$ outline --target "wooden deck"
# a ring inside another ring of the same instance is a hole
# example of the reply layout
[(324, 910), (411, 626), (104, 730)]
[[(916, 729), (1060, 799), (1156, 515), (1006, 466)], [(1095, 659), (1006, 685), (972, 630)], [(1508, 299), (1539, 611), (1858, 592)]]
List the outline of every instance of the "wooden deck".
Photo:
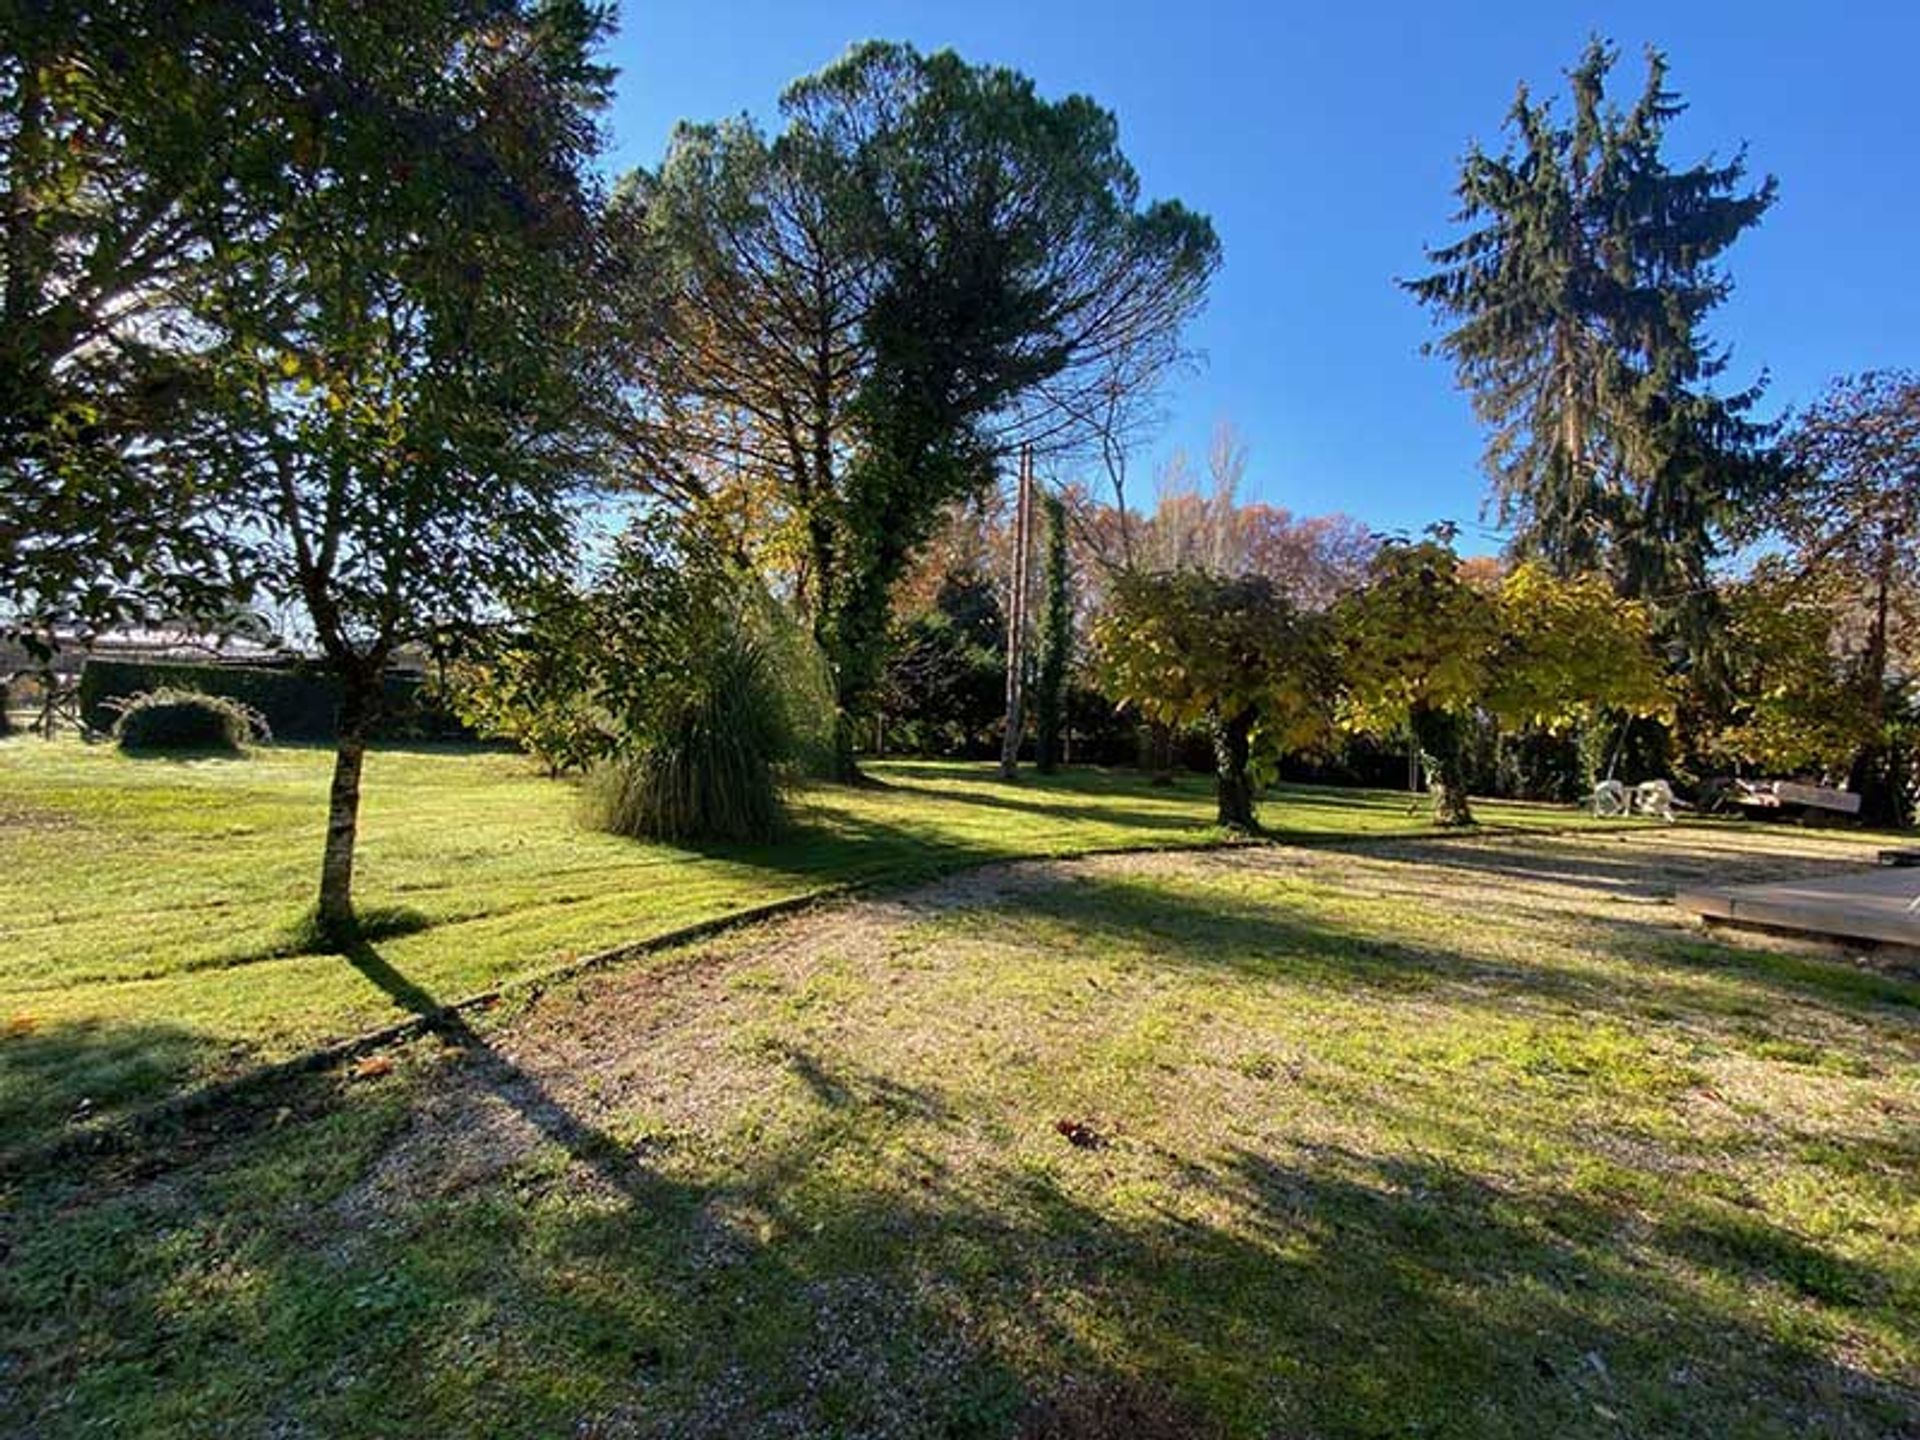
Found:
[(1920, 892), (1920, 875), (1910, 868), (1887, 866), (1865, 871), (1800, 880), (1681, 891), (1675, 899), (1680, 909), (1710, 921), (1757, 926), (1829, 938), (1920, 947), (1920, 911), (1912, 907)]

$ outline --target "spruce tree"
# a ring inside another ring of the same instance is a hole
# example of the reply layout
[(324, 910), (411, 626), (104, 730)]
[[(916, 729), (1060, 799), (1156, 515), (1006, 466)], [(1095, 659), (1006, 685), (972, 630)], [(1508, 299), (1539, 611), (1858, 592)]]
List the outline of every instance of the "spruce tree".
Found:
[(1606, 86), (1619, 51), (1596, 38), (1570, 73), (1571, 114), (1521, 90), (1506, 120), (1511, 142), (1500, 155), (1470, 148), (1459, 180), (1461, 239), (1428, 251), (1434, 273), (1401, 283), (1447, 327), (1438, 342), (1491, 432), (1485, 454), (1499, 520), (1515, 527), (1514, 551), (1541, 559), (1562, 576), (1604, 569), (1626, 595), (1665, 600), (1664, 617), (1690, 646), (1701, 639), (1683, 601), (1705, 593), (1706, 570), (1729, 507), (1753, 480), (1764, 429), (1748, 419), (1760, 387), (1722, 396), (1710, 387), (1728, 368), (1729, 354), (1703, 334), (1703, 322), (1732, 288), (1718, 261), (1735, 240), (1762, 217), (1776, 196), (1772, 177), (1747, 188), (1744, 149), (1728, 161), (1671, 169), (1662, 154), (1668, 128), (1686, 107), (1667, 86), (1667, 61), (1650, 49), (1645, 86), (1630, 111), (1608, 104)]

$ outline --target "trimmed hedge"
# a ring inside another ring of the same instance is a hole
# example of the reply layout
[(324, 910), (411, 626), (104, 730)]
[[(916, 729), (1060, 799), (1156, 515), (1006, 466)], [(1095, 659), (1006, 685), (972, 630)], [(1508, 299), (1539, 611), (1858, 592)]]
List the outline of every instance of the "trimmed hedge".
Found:
[[(116, 718), (114, 702), (124, 703), (135, 695), (158, 690), (186, 690), (233, 699), (259, 714), (277, 740), (326, 742), (336, 739), (340, 686), (335, 678), (315, 669), (90, 659), (83, 668), (79, 689), (80, 716), (90, 732), (111, 732)], [(374, 733), (377, 739), (471, 740), (472, 732), (426, 696), (420, 676), (390, 672), (384, 679), (384, 714)]]
[(216, 752), (233, 755), (244, 754), (250, 741), (259, 737), (259, 723), (243, 704), (230, 698), (189, 691), (163, 689), (134, 696), (122, 709), (112, 731), (120, 750), (133, 754), (160, 752)]

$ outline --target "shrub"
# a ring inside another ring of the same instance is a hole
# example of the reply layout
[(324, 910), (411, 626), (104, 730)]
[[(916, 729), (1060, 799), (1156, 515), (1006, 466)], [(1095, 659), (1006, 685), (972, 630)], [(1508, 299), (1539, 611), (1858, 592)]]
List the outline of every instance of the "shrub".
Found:
[(265, 724), (256, 712), (229, 698), (182, 690), (161, 689), (134, 695), (122, 705), (112, 733), (121, 750), (131, 753), (190, 751), (242, 754), (250, 740), (268, 738)]
[(509, 741), (537, 760), (552, 777), (587, 768), (616, 748), (612, 721), (600, 699), (605, 671), (622, 663), (603, 623), (604, 596), (559, 578), (541, 582), (517, 599), (520, 613), (514, 624), (470, 640), (458, 657), (446, 667), (439, 695), (459, 719), (485, 738)]

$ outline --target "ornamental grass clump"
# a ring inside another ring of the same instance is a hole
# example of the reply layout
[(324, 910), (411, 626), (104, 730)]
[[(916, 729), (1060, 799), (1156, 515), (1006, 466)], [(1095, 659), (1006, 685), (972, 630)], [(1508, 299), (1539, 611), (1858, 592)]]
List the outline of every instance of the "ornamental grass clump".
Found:
[(600, 632), (615, 662), (598, 664), (597, 698), (614, 735), (611, 751), (590, 776), (585, 790), (591, 824), (614, 834), (673, 842), (769, 840), (785, 820), (785, 791), (801, 775), (821, 773), (832, 761), (833, 691), (819, 647), (780, 601), (702, 532), (661, 522), (635, 528), (599, 596)]
[(731, 635), (644, 744), (598, 768), (588, 786), (598, 826), (613, 833), (669, 841), (706, 840), (756, 841), (770, 839), (781, 826), (793, 739), (765, 646), (751, 634)]

